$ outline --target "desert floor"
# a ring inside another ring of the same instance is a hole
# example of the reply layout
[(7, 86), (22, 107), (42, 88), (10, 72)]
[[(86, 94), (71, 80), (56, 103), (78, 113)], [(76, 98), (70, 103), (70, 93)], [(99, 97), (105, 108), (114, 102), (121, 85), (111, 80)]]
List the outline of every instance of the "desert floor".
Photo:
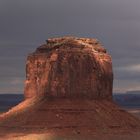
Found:
[(48, 134), (27, 134), (29, 135), (22, 134), (18, 134), (8, 135), (5, 137), (0, 138), (0, 140), (140, 140), (140, 133), (130, 134), (131, 135), (125, 134), (120, 135), (114, 134), (116, 135), (110, 134), (97, 134), (90, 136), (83, 136), (85, 135), (81, 136), (76, 135), (74, 136), (61, 136), (50, 134), (46, 133)]

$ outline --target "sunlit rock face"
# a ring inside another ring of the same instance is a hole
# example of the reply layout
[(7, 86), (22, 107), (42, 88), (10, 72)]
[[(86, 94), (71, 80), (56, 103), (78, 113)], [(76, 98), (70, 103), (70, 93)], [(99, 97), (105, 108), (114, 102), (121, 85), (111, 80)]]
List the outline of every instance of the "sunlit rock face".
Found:
[(102, 99), (111, 99), (112, 95), (112, 84), (113, 80), (112, 65), (111, 57), (107, 53), (98, 40), (94, 39), (85, 38), (67, 37), (57, 38), (48, 39), (45, 44), (36, 49), (36, 51), (28, 56), (26, 68), (25, 96), (25, 98), (29, 98), (38, 96), (39, 97), (73, 98), (79, 98)]

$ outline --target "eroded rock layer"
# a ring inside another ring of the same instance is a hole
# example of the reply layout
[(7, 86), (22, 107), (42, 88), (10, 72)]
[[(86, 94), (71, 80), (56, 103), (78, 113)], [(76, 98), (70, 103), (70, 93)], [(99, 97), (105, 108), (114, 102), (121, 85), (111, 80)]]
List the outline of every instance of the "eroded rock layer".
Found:
[(83, 38), (67, 37), (59, 38), (48, 39), (45, 44), (41, 46), (33, 53), (28, 56), (26, 70), (27, 76), (25, 87), (25, 96), (26, 98), (38, 96), (40, 97), (45, 96), (53, 97), (78, 98), (82, 98), (99, 99), (103, 98), (110, 99), (112, 96), (112, 82), (113, 78), (112, 69), (112, 64), (110, 55), (107, 54), (105, 49), (102, 46), (98, 40), (94, 39)]

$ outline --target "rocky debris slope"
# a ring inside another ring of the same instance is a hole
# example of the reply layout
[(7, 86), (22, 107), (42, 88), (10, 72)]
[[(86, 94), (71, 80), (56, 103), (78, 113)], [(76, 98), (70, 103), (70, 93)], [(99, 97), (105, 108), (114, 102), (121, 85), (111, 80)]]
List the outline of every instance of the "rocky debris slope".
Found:
[(121, 109), (112, 101), (112, 91), (113, 77), (111, 57), (107, 53), (98, 40), (94, 39), (67, 37), (60, 38), (48, 39), (46, 44), (43, 45), (36, 49), (36, 51), (28, 56), (26, 70), (25, 95), (25, 101), (0, 116), (0, 135), (4, 135), (12, 133), (45, 133), (68, 135), (66, 134), (75, 135), (91, 135), (108, 133), (126, 134), (136, 132), (140, 130), (140, 120)]
[(121, 109), (116, 105), (110, 101), (104, 100), (92, 100), (84, 99), (86, 100), (72, 99), (73, 100), (67, 99), (53, 99), (43, 100), (38, 103), (34, 104), (34, 106), (30, 106), (31, 101), (27, 101), (31, 99), (27, 99), (26, 102), (27, 103), (22, 110), (17, 110), (13, 112), (8, 112), (11, 114), (4, 117), (4, 118), (0, 123), (0, 135), (14, 133), (20, 134), (25, 133), (23, 134), (38, 133), (46, 133), (58, 135), (77, 135), (75, 134), (82, 135), (89, 135), (104, 134), (108, 133), (109, 134), (125, 134), (129, 133), (132, 134), (140, 130), (139, 120), (128, 113)]

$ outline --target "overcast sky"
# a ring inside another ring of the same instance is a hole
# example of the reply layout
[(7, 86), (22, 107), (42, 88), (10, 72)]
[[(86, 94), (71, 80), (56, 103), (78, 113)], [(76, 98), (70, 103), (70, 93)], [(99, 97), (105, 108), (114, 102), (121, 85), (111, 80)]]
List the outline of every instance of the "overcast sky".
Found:
[(74, 36), (95, 38), (99, 39), (111, 55), (113, 60), (114, 78), (114, 92), (124, 92), (130, 90), (140, 90), (140, 0), (0, 0), (0, 93), (23, 93), (25, 76), (25, 65), (27, 54), (34, 51), (39, 45), (44, 43), (47, 38), (61, 36), (66, 36), (70, 35)]

